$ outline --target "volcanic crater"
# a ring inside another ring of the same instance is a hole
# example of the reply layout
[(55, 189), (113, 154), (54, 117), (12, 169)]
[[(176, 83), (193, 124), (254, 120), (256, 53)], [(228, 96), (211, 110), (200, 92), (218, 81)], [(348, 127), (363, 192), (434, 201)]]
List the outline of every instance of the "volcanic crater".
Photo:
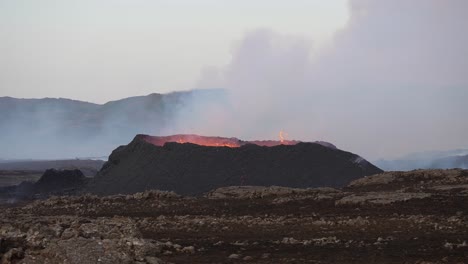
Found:
[(122, 193), (126, 194), (155, 189), (172, 191), (186, 195), (197, 195), (221, 187), (239, 185), (280, 186), (301, 188), (327, 186), (340, 187), (357, 178), (382, 172), (383, 171), (355, 154), (338, 149), (332, 144), (325, 142), (302, 142), (294, 140), (267, 140), (245, 141), (235, 138), (211, 137), (195, 135), (175, 135), (162, 137), (145, 135), (138, 135), (127, 145), (118, 147), (111, 154), (108, 161), (97, 175), (91, 182), (86, 191), (98, 194), (115, 194)]

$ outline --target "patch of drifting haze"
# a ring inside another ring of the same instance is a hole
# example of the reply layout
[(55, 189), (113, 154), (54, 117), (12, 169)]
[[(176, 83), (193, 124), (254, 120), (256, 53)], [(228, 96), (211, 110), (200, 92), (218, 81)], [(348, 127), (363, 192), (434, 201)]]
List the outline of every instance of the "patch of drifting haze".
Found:
[(239, 121), (230, 119), (233, 107), (229, 101), (225, 90), (219, 89), (211, 90), (195, 90), (190, 92), (186, 92), (186, 96), (184, 96), (175, 104), (167, 101), (172, 98), (165, 98), (166, 102), (163, 104), (170, 105), (174, 111), (168, 116), (166, 125), (156, 132), (153, 130), (146, 134), (155, 135), (192, 134), (219, 136), (235, 136), (225, 129), (230, 125)]
[(92, 104), (76, 102), (69, 100), (57, 100), (53, 99), (37, 100), (22, 100), (2, 98), (3, 113), (0, 124), (1, 133), (0, 144), (2, 147), (2, 156), (12, 159), (17, 158), (26, 158), (33, 157), (37, 158), (60, 157), (77, 157), (74, 155), (80, 155), (80, 145), (73, 141), (81, 138), (68, 138), (69, 134), (67, 130), (72, 128), (74, 117), (73, 111), (77, 113), (87, 108), (93, 108)]
[(468, 169), (468, 155), (463, 155), (465, 156), (452, 156), (436, 159), (432, 161), (432, 163), (427, 167), (434, 168), (445, 168), (443, 169), (452, 168), (457, 168)]
[(425, 160), (434, 159), (438, 159), (447, 157), (452, 156), (463, 156), (468, 155), (468, 149), (454, 149), (456, 150), (438, 151), (431, 151), (421, 152), (411, 153), (403, 156), (402, 159), (411, 159), (415, 160), (420, 159), (427, 159)]
[(299, 37), (283, 36), (268, 30), (259, 30), (247, 34), (233, 54), (231, 62), (225, 67), (204, 72), (197, 87), (223, 87), (228, 89), (232, 106), (225, 119), (236, 121), (220, 127), (209, 122), (199, 124), (202, 130), (215, 131), (222, 135), (234, 135), (246, 139), (275, 137), (278, 130), (285, 129), (294, 139), (307, 140), (323, 140), (336, 143), (338, 147), (358, 153), (367, 158), (392, 157), (415, 151), (464, 147), (467, 141), (468, 124), (466, 102), (468, 98), (468, 33), (466, 29), (468, 18), (462, 10), (467, 10), (468, 2), (461, 0), (446, 1), (426, 0), (406, 1), (402, 0), (384, 1), (351, 0), (350, 4), (351, 16), (347, 26), (336, 33), (331, 44), (310, 56), (312, 44)]
[(403, 156), (397, 159), (391, 160), (386, 160), (382, 159), (374, 161), (374, 164), (383, 169), (388, 171), (401, 170), (405, 170), (405, 171), (417, 169), (438, 169), (457, 168), (468, 169), (468, 149), (454, 149), (456, 150), (440, 151), (432, 151), (412, 153)]

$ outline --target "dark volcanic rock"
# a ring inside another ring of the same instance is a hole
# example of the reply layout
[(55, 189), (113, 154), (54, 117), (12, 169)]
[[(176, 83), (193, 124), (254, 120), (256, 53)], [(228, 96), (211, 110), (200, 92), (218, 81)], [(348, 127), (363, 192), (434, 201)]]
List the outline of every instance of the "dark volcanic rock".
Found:
[(39, 180), (35, 183), (25, 181), (18, 185), (4, 187), (0, 188), (0, 205), (2, 200), (11, 201), (27, 200), (33, 198), (47, 197), (51, 195), (62, 195), (73, 194), (85, 187), (85, 186), (89, 181), (80, 170), (60, 170), (50, 169), (45, 171)]
[(72, 190), (83, 187), (87, 183), (87, 179), (80, 170), (60, 170), (50, 169), (46, 170), (42, 177), (34, 184), (34, 191), (37, 193), (45, 193), (60, 192)]
[(199, 194), (219, 187), (237, 185), (249, 185), (299, 187), (312, 187), (325, 186), (338, 187), (343, 186), (353, 180), (364, 176), (382, 172), (381, 170), (355, 154), (315, 143), (299, 143), (295, 145), (283, 145), (268, 147), (249, 144), (234, 148), (224, 147), (209, 147), (186, 143), (167, 143), (162, 146), (157, 146), (148, 142), (147, 136), (139, 135), (129, 144), (120, 147), (113, 151), (108, 161), (90, 184), (88, 191), (99, 194), (133, 193), (151, 189), (168, 190), (183, 194)]

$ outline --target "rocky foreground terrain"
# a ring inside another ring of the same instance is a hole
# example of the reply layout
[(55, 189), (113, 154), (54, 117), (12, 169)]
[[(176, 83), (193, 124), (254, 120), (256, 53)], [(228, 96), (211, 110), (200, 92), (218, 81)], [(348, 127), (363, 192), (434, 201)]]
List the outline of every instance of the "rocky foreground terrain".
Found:
[(257, 263), (468, 263), (468, 170), (421, 170), (408, 172), (389, 172), (358, 179), (342, 189), (323, 188), (301, 189), (278, 187), (224, 187), (210, 192), (201, 197), (183, 197), (171, 192), (151, 191), (129, 195), (119, 195), (100, 197), (92, 195), (57, 197), (21, 204), (0, 206), (0, 253), (1, 263)]

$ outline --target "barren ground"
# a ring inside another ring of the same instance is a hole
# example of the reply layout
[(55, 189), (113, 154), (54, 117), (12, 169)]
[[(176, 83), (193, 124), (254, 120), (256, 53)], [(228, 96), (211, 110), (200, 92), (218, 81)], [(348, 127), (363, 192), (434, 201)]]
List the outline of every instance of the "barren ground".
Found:
[(401, 173), (386, 173), (357, 180), (341, 190), (328, 188), (310, 189), (297, 189), (277, 187), (230, 187), (218, 189), (200, 197), (182, 197), (170, 192), (150, 191), (133, 195), (54, 197), (44, 200), (0, 207), (2, 216), (0, 220), (0, 255), (3, 263), (246, 263), (468, 263), (468, 172), (461, 170), (403, 172)]

